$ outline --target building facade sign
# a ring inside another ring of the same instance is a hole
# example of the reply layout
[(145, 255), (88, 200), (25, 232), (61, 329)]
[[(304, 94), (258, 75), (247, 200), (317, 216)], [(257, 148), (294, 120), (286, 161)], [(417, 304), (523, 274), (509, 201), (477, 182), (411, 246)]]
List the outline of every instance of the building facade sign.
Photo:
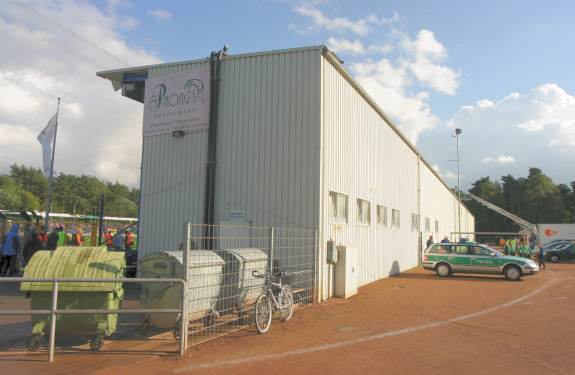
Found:
[(210, 69), (207, 65), (185, 71), (156, 77), (148, 78), (146, 82), (145, 93), (143, 131), (143, 136), (151, 136), (169, 133), (178, 130), (191, 131), (207, 129), (209, 125), (210, 77)]

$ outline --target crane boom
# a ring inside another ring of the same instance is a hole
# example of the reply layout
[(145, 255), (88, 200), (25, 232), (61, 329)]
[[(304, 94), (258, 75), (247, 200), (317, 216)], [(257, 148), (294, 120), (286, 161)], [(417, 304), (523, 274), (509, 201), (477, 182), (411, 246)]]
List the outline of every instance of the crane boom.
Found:
[(464, 194), (468, 199), (472, 199), (485, 207), (490, 209), (511, 220), (516, 223), (524, 230), (532, 232), (536, 232), (536, 225), (535, 225), (512, 213), (505, 210), (500, 207), (493, 204), (489, 202), (470, 193)]

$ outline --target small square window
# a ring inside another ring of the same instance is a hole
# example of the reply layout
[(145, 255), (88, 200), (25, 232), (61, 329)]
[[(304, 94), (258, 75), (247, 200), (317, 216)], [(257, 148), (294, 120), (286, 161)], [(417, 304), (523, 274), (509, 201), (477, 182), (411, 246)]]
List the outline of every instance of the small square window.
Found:
[(382, 226), (387, 227), (387, 207), (379, 205), (377, 207), (377, 224)]
[(330, 201), (329, 217), (332, 219), (339, 220), (347, 222), (348, 206), (348, 197), (342, 194), (334, 192), (329, 192), (329, 203)]
[(400, 211), (396, 209), (392, 209), (392, 224), (391, 224), (393, 228), (400, 228)]
[(362, 224), (369, 225), (370, 223), (370, 202), (365, 200), (359, 199), (357, 199), (357, 220), (358, 224)]
[(419, 231), (420, 226), (419, 223), (419, 215), (415, 214), (411, 214), (411, 227), (412, 231)]

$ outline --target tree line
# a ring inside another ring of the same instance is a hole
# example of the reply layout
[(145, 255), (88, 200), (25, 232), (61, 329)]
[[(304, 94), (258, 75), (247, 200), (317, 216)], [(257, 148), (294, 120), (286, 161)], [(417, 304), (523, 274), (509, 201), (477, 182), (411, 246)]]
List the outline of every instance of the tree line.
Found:
[[(545, 223), (575, 223), (575, 181), (571, 182), (570, 186), (565, 184), (556, 184), (538, 168), (529, 168), (528, 177), (515, 178), (511, 175), (502, 176), (499, 181), (493, 181), (488, 177), (483, 177), (474, 182), (469, 192), (494, 204), (534, 224)], [(464, 202), (476, 219), (476, 232), (509, 232), (518, 230), (519, 226), (495, 212), (486, 208), (474, 201)]]
[[(532, 223), (575, 223), (575, 180), (570, 185), (556, 184), (538, 168), (530, 168), (527, 177), (516, 178), (511, 175), (503, 176), (495, 182), (488, 177), (483, 177), (472, 183), (469, 192), (517, 215)], [(139, 189), (131, 188), (117, 182), (111, 183), (92, 176), (83, 175), (79, 176), (61, 173), (54, 178), (52, 211), (56, 212), (97, 215), (99, 195), (104, 194), (105, 204), (105, 216), (137, 217)], [(9, 174), (0, 175), (0, 209), (17, 210), (43, 210), (47, 193), (48, 181), (40, 169), (12, 164)], [(476, 231), (483, 232), (493, 231), (502, 232), (515, 231), (519, 229), (515, 223), (473, 201), (467, 201), (466, 205), (476, 218)]]
[[(105, 202), (104, 211), (105, 216), (136, 217), (138, 209), (139, 189), (131, 188), (117, 182), (113, 183), (91, 176), (83, 175), (79, 176), (61, 173), (54, 177), (52, 200), (52, 212), (89, 215), (98, 215), (99, 197), (103, 193)], [(44, 210), (48, 187), (48, 179), (42, 174), (41, 170), (31, 167), (16, 165), (11, 165), (9, 173), (0, 175), (0, 209), (17, 210)]]

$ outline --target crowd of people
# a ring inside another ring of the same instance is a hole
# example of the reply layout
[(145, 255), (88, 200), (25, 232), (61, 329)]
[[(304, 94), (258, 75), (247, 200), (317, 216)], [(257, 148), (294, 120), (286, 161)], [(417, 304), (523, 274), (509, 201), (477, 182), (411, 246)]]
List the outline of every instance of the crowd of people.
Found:
[(546, 266), (544, 262), (544, 250), (537, 241), (532, 241), (529, 243), (522, 238), (517, 239), (513, 238), (506, 240), (502, 238), (499, 241), (499, 245), (505, 255), (523, 257), (531, 259), (536, 256), (539, 261), (540, 268), (544, 269)]
[[(83, 229), (79, 225), (66, 232), (64, 225), (60, 224), (56, 225), (48, 235), (44, 225), (27, 223), (22, 226), (16, 223), (7, 223), (9, 230), (1, 239), (0, 248), (0, 276), (18, 276), (22, 274), (23, 269), (37, 251), (42, 250), (55, 250), (60, 246), (85, 246), (86, 242)], [(107, 228), (104, 235), (104, 240), (108, 250), (130, 250), (134, 247), (135, 239), (134, 234), (128, 229)]]

